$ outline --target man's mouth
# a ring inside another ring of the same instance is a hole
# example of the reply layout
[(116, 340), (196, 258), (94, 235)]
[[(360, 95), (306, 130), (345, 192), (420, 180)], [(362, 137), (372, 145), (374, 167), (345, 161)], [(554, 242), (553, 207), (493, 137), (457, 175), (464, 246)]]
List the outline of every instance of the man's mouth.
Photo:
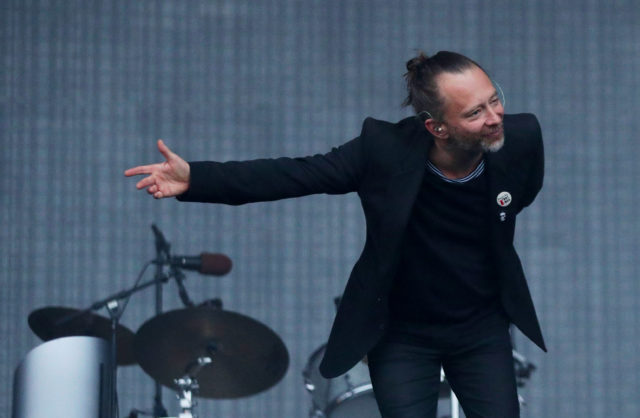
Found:
[(498, 127), (493, 129), (488, 132), (487, 136), (491, 139), (498, 139), (502, 137), (503, 135), (503, 130), (502, 126), (500, 126)]

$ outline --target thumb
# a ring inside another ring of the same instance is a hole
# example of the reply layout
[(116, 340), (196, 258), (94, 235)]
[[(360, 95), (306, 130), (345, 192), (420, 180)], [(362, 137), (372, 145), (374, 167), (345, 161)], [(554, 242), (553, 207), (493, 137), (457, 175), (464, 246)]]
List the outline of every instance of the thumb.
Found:
[(160, 152), (165, 158), (168, 161), (174, 157), (175, 155), (164, 143), (162, 139), (158, 139), (157, 143), (158, 149)]

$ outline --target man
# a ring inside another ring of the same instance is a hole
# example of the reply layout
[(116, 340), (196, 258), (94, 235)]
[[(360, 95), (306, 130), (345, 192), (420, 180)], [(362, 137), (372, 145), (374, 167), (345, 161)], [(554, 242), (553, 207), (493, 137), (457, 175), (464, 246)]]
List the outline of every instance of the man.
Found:
[(430, 58), (422, 53), (407, 63), (407, 103), (412, 105), (417, 115), (394, 124), (366, 118), (359, 136), (326, 154), (300, 158), (265, 159), (241, 162), (185, 162), (158, 140), (158, 147), (166, 162), (128, 169), (124, 175), (148, 174), (136, 186), (157, 198), (176, 196), (179, 200), (223, 203), (234, 205), (321, 193), (336, 194), (357, 191), (363, 205), (367, 229), (365, 247), (349, 278), (331, 333), (320, 369), (325, 378), (339, 376), (368, 354), (370, 374), (379, 409), (385, 417), (435, 417), (441, 365), (467, 417), (517, 417), (519, 413), (508, 326), (512, 322), (542, 349), (546, 349), (520, 262), (513, 246), (516, 215), (533, 201), (543, 183), (543, 153), (541, 133), (535, 115), (505, 115), (501, 99), (489, 77), (477, 63), (459, 54), (442, 51)]

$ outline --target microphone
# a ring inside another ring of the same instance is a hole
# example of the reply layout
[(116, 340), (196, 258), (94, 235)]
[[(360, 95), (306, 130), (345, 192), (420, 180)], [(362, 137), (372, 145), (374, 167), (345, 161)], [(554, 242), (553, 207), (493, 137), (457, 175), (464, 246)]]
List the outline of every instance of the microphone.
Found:
[(172, 266), (188, 270), (197, 271), (202, 274), (217, 276), (222, 276), (227, 274), (232, 268), (232, 262), (230, 258), (224, 254), (203, 252), (198, 256), (173, 256), (169, 258), (168, 263)]
[(163, 252), (168, 255), (170, 250), (170, 245), (165, 238), (163, 234), (158, 227), (154, 224), (152, 224), (151, 227), (155, 236), (156, 249), (158, 253)]

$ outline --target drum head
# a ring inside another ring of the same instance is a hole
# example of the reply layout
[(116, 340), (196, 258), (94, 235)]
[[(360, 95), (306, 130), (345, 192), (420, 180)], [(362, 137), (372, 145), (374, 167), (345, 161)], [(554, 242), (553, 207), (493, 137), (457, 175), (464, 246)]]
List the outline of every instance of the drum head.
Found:
[(312, 353), (303, 373), (306, 387), (312, 397), (312, 410), (319, 416), (330, 418), (377, 418), (381, 417), (371, 386), (368, 366), (362, 362), (358, 363), (345, 374), (331, 379), (324, 378), (320, 373), (318, 368), (327, 345), (322, 345)]

